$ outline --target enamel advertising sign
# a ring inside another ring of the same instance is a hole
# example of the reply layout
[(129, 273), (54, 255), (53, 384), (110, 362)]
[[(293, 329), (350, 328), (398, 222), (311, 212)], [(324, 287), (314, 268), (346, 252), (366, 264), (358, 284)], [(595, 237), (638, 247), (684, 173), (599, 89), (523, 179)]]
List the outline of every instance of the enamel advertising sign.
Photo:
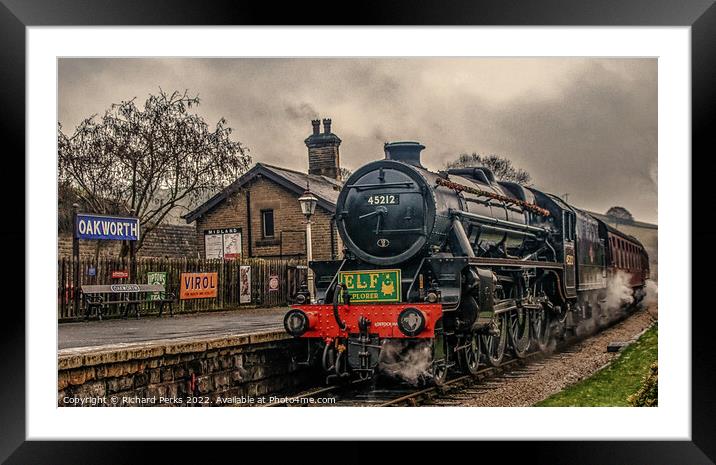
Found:
[(213, 298), (217, 297), (218, 272), (209, 272), (207, 273), (181, 273), (180, 280), (180, 299)]
[(242, 265), (240, 268), (240, 303), (251, 303), (251, 266), (246, 265)]

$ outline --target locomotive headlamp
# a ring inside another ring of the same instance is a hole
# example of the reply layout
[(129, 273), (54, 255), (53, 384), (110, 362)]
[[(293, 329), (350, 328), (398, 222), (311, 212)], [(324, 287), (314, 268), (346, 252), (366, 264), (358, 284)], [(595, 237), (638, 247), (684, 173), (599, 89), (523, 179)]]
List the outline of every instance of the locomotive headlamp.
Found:
[(413, 337), (415, 336), (424, 330), (426, 321), (421, 311), (415, 308), (406, 308), (399, 314), (397, 322), (399, 328), (406, 336)]
[(308, 316), (301, 310), (297, 309), (292, 309), (284, 316), (284, 329), (292, 336), (297, 337), (302, 335), (308, 330), (309, 326)]

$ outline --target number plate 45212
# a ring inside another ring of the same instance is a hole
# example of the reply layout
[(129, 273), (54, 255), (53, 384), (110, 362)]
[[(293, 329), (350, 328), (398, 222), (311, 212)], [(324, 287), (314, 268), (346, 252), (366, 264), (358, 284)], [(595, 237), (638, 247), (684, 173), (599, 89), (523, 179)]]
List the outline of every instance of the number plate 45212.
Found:
[(399, 204), (399, 194), (374, 194), (367, 197), (367, 203), (371, 205), (388, 205)]

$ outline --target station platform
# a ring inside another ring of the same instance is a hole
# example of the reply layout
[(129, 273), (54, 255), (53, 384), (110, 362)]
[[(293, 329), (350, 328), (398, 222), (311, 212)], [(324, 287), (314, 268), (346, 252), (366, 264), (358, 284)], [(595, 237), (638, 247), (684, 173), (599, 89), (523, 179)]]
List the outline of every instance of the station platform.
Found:
[(200, 336), (214, 337), (241, 335), (270, 331), (283, 330), (283, 318), (289, 307), (279, 307), (277, 308), (259, 308), (217, 312), (195, 313), (170, 317), (166, 314), (160, 318), (153, 316), (142, 317), (138, 320), (132, 317), (128, 319), (94, 320), (83, 322), (62, 323), (58, 325), (58, 350), (85, 347), (98, 347), (129, 343), (137, 343), (171, 339), (192, 338)]

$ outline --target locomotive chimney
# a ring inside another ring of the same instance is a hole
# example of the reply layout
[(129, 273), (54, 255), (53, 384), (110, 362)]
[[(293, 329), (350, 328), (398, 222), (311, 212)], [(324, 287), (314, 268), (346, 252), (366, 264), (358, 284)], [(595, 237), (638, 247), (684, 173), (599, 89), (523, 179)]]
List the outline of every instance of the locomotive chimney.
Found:
[(339, 179), (340, 174), (339, 153), (339, 147), (342, 142), (340, 138), (331, 132), (331, 119), (323, 119), (324, 131), (320, 133), (320, 119), (311, 120), (313, 133), (304, 141), (308, 149), (308, 173), (310, 174), (326, 176), (335, 179)]
[(407, 164), (422, 168), (420, 153), (426, 147), (418, 142), (408, 141), (385, 143), (384, 148), (386, 159), (400, 161)]

